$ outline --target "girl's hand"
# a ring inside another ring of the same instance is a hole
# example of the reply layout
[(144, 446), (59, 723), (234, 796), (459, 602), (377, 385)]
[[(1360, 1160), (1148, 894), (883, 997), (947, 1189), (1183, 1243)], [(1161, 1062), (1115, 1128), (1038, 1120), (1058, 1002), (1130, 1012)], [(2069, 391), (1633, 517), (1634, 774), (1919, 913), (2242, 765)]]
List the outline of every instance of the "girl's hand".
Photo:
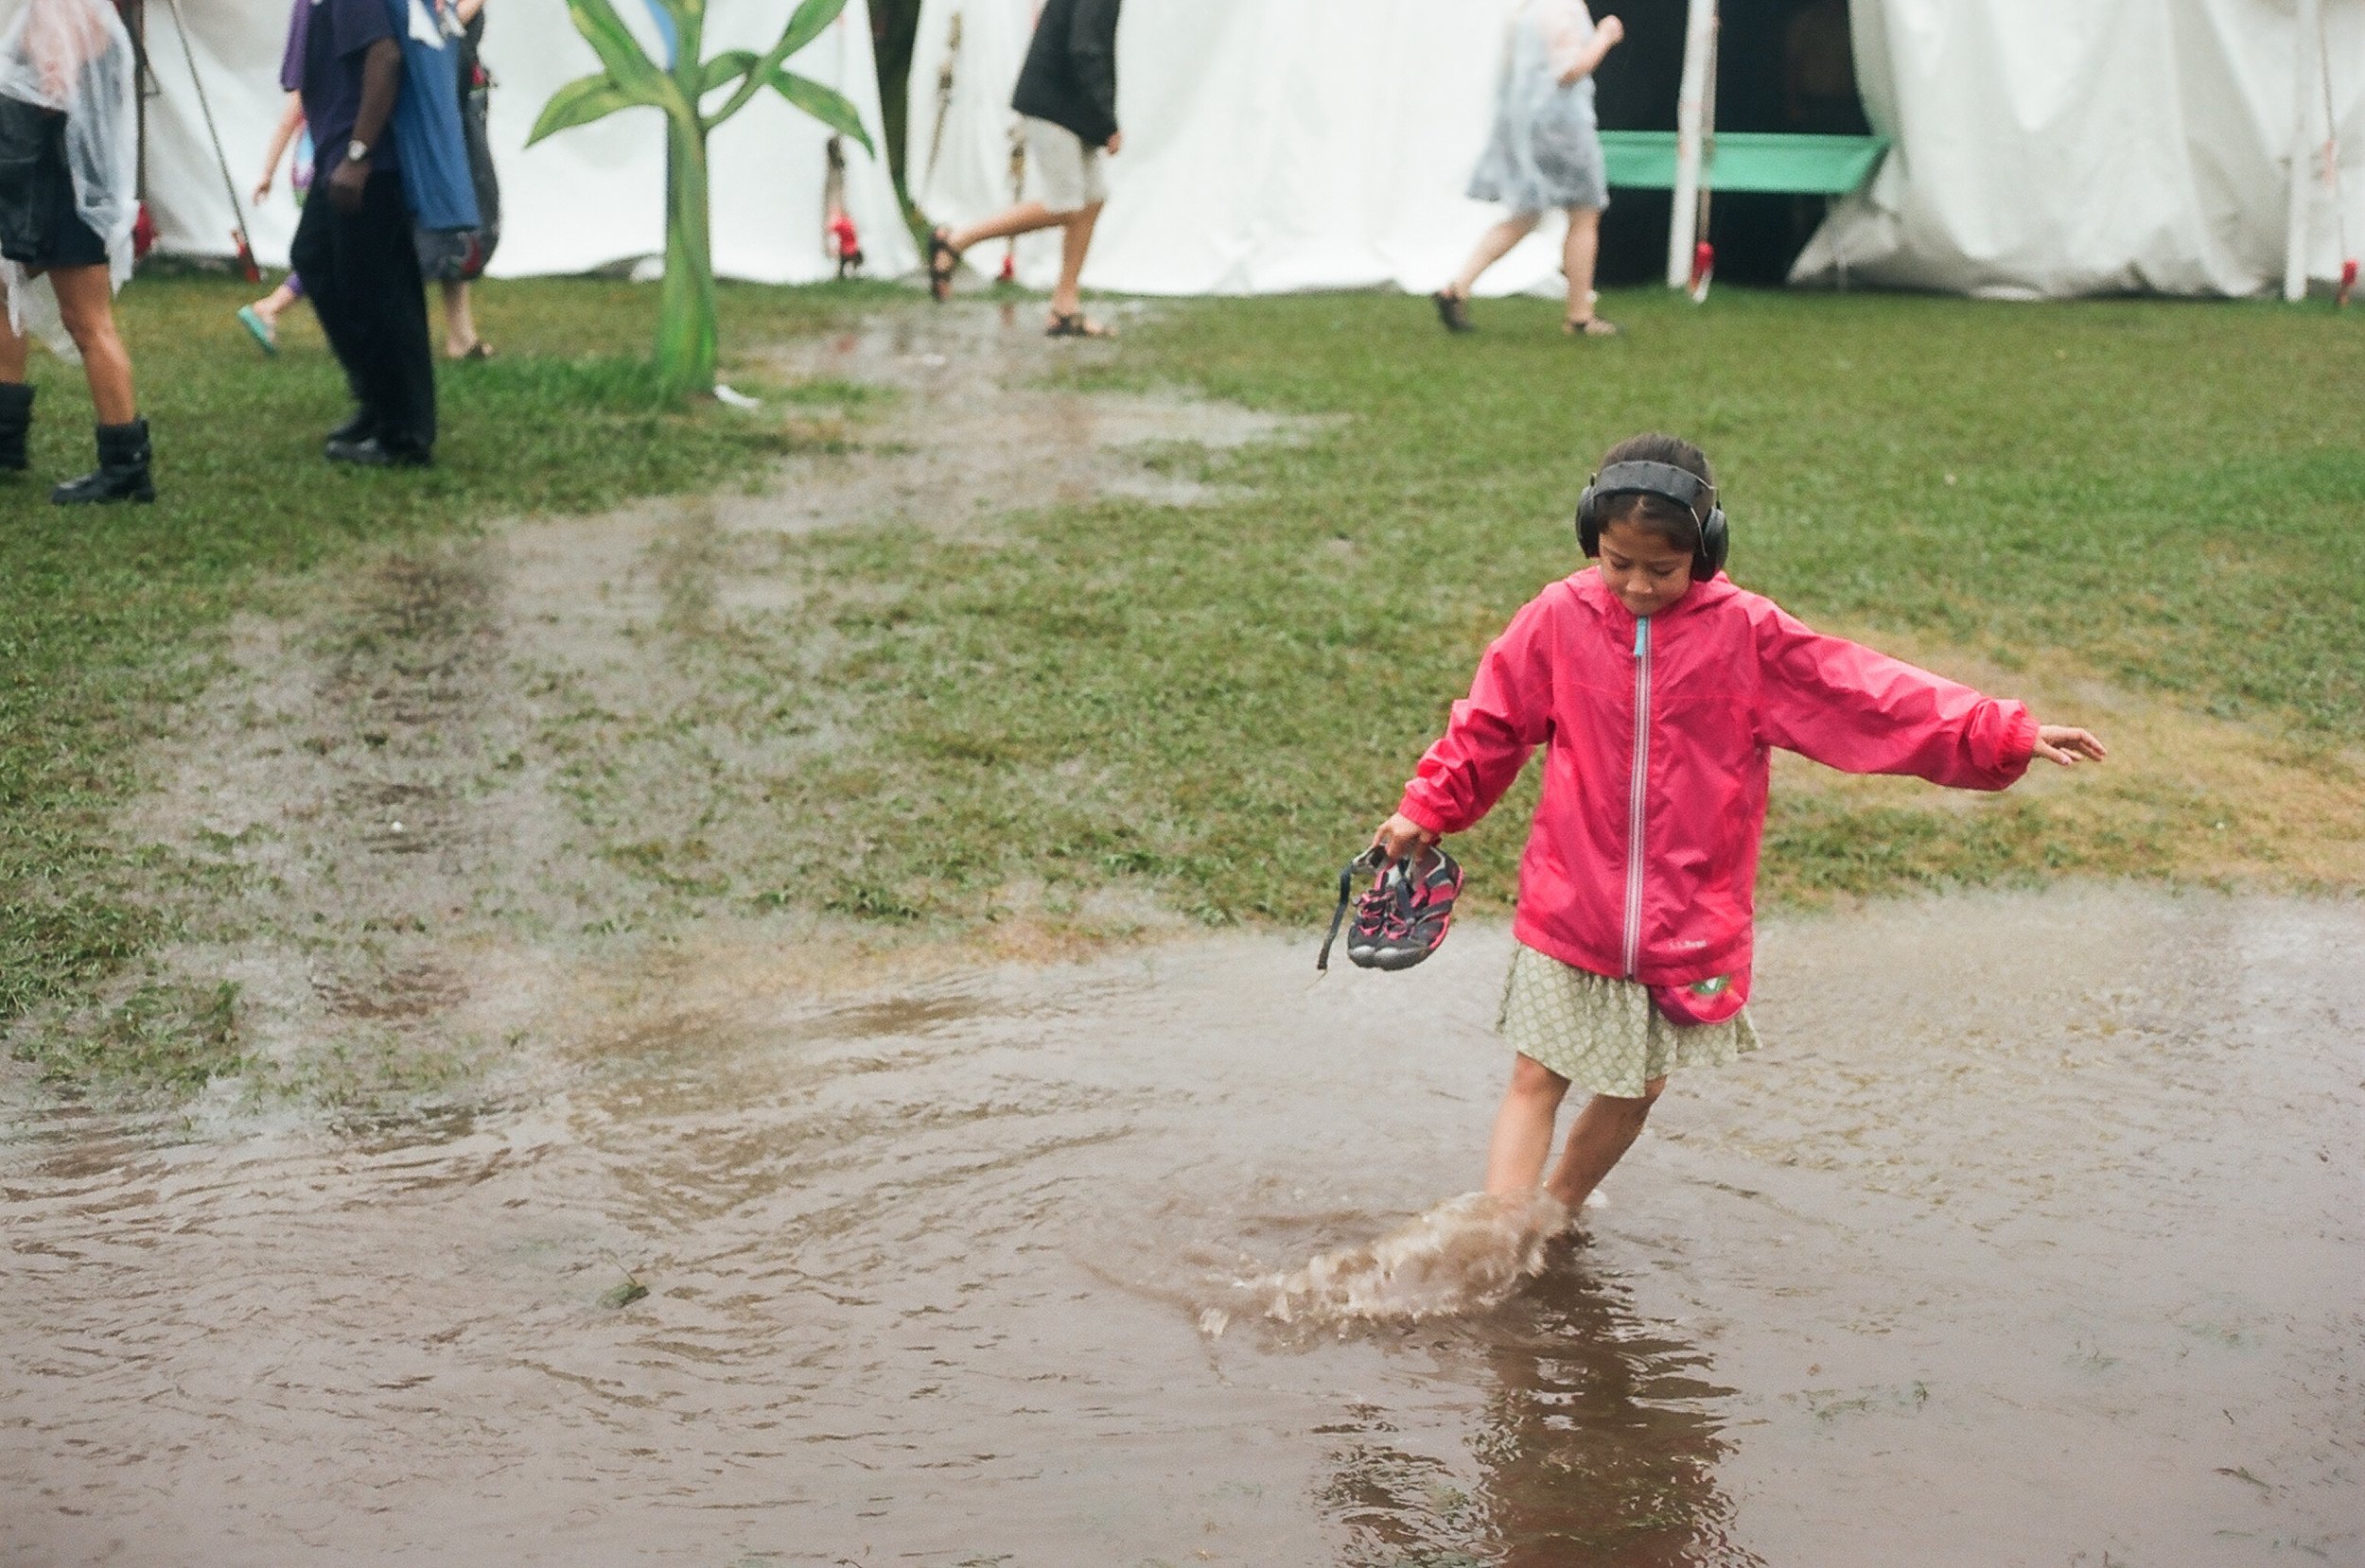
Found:
[(1603, 53), (1623, 40), (1626, 32), (1620, 18), (1613, 14), (1602, 18), (1596, 26), (1596, 39)]
[(2081, 757), (2099, 762), (2107, 757), (2107, 749), (2097, 738), (2083, 728), (2040, 724), (2034, 750), (2034, 754), (2063, 766), (2073, 766)]
[(255, 185), (251, 195), (250, 204), (259, 206), (267, 200), (272, 187), (272, 180), (268, 177)]
[(1440, 835), (1424, 828), (1401, 813), (1393, 814), (1377, 828), (1372, 841), (1374, 845), (1382, 849), (1392, 862), (1402, 860), (1427, 846), (1438, 842)]

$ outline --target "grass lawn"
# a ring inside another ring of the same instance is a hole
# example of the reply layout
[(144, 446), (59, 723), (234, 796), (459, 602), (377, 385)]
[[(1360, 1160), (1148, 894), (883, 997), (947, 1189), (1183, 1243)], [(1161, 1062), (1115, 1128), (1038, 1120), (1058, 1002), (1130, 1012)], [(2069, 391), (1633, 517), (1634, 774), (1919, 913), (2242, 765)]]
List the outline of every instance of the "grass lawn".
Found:
[[(1547, 302), (1480, 303), (1477, 336), (1440, 335), (1421, 301), (1360, 294), (1212, 303), (1166, 310), (1127, 340), (1115, 379), (1177, 381), (1258, 407), (1341, 416), (1307, 445), (1256, 449), (1221, 472), (1244, 490), (1228, 503), (1181, 514), (1120, 501), (1035, 515), (1009, 541), (978, 547), (906, 535), (848, 534), (809, 544), (822, 613), (847, 645), (815, 688), (856, 701), (880, 743), (814, 770), (787, 803), (864, 849), (831, 867), (848, 912), (916, 919), (972, 912), (1020, 878), (1088, 886), (1140, 875), (1194, 915), (1308, 922), (1322, 915), (1327, 879), (1385, 810), (1487, 641), (1539, 585), (1577, 565), (1567, 519), (1589, 466), (1615, 438), (1656, 427), (1698, 439), (1718, 464), (1735, 531), (1733, 573), (1817, 624), (1868, 636), (2115, 738), (2112, 768), (1976, 800), (1911, 784), (1786, 774), (1770, 829), (1765, 881), (1777, 898), (1990, 880), (2055, 870), (2355, 887), (2365, 803), (2365, 407), (2338, 395), (2365, 359), (2365, 318), (2269, 305), (2115, 302), (2038, 306), (1919, 298), (1723, 292), (1704, 310), (1652, 290), (1610, 302), (1630, 333), (1614, 342), (1563, 340)], [(1481, 907), (1506, 899), (1527, 814), (1516, 798), (1463, 843)]]
[[(439, 466), (429, 474), (389, 475), (333, 470), (318, 457), (322, 434), (347, 413), (341, 377), (307, 311), (287, 316), (287, 353), (266, 363), (230, 314), (256, 291), (224, 278), (137, 279), (117, 303), (155, 444), (161, 500), (153, 508), (56, 509), (46, 501), (47, 485), (93, 463), (90, 404), (79, 369), (37, 351), (31, 375), (39, 391), (30, 474), (0, 479), (0, 1024), (38, 1002), (75, 997), (156, 937), (168, 918), (134, 891), (152, 868), (129, 864), (107, 832), (111, 814), (147, 782), (128, 770), (134, 745), (207, 677), (219, 630), (235, 609), (287, 610), (301, 602), (307, 579), (359, 548), (423, 532), (465, 530), (517, 512), (594, 510), (634, 496), (695, 490), (751, 474), (799, 440), (796, 428), (708, 407), (691, 414), (657, 413), (639, 360), (654, 329), (655, 289), (609, 283), (496, 284), (486, 288), (487, 334), (497, 334), (501, 357), (444, 374)], [(813, 330), (902, 291), (862, 287), (796, 290), (725, 288), (729, 331), (770, 334)]]
[[(1733, 574), (1803, 616), (2093, 724), (2119, 747), (2110, 769), (1991, 799), (1792, 770), (1778, 786), (1765, 873), (1769, 894), (1794, 899), (2070, 871), (2353, 889), (2365, 802), (2365, 410), (2351, 394), (2365, 354), (2365, 312), (2118, 301), (2059, 305), (1725, 292), (1702, 309), (1649, 290), (1609, 300), (1624, 340), (1567, 341), (1549, 302), (1480, 302), (1477, 336), (1446, 340), (1421, 300), (1349, 294), (1161, 305), (1084, 384), (1163, 385), (1324, 419), (1305, 440), (1203, 460), (1218, 498), (1187, 511), (1118, 497), (1025, 514), (979, 539), (867, 529), (784, 540), (799, 600), (672, 653), (698, 671), (704, 692), (659, 722), (602, 734), (600, 764), (568, 777), (585, 822), (630, 818), (637, 779), (691, 776), (748, 853), (721, 863), (699, 828), (619, 847), (633, 865), (700, 911), (822, 913), (911, 930), (967, 930), (1029, 906), (1074, 910), (1100, 888), (1141, 889), (1199, 920), (1318, 922), (1337, 869), (1388, 808), (1484, 644), (1537, 586), (1576, 565), (1567, 518), (1589, 465), (1616, 437), (1658, 427), (1700, 440), (1719, 465), (1735, 531)], [(587, 281), (493, 286), (480, 312), (502, 357), (446, 376), (440, 467), (427, 476), (332, 473), (317, 459), (318, 433), (344, 412), (336, 373), (307, 322), (267, 366), (227, 320), (246, 291), (218, 279), (140, 280), (120, 302), (158, 451), (159, 506), (66, 514), (45, 505), (45, 481), (88, 465), (88, 405), (74, 369), (39, 357), (35, 477), (0, 492), (0, 1020), (82, 999), (182, 920), (159, 879), (198, 892), (219, 867), (158, 865), (111, 835), (114, 814), (145, 788), (139, 744), (211, 674), (232, 613), (294, 614), (325, 573), (390, 542), (740, 481), (798, 445), (846, 438), (779, 413), (654, 412), (634, 359), (653, 325), (650, 290)], [(725, 344), (773, 341), (876, 310), (925, 310), (901, 289), (725, 290)], [(724, 739), (804, 707), (854, 736), (787, 774), (733, 772)], [(1526, 815), (1522, 795), (1462, 843), (1480, 907), (1505, 905)], [(145, 1031), (236, 1027), (230, 997), (164, 1024), (124, 1006), (81, 1056), (139, 1049)]]

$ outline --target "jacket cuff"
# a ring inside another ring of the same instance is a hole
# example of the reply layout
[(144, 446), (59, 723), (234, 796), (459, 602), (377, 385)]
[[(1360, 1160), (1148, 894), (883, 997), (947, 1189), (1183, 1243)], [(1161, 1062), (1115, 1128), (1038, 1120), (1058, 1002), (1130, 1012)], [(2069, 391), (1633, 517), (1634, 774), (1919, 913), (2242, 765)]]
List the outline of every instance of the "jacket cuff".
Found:
[(2010, 731), (2006, 738), (2000, 760), (2001, 769), (2009, 776), (2016, 779), (2024, 773), (2034, 755), (2039, 727), (2030, 710), (2023, 704), (2014, 704), (2016, 710)]
[(1395, 810), (1427, 832), (1443, 837), (1446, 831), (1442, 818), (1415, 797), (1413, 792), (1408, 791), (1399, 802)]

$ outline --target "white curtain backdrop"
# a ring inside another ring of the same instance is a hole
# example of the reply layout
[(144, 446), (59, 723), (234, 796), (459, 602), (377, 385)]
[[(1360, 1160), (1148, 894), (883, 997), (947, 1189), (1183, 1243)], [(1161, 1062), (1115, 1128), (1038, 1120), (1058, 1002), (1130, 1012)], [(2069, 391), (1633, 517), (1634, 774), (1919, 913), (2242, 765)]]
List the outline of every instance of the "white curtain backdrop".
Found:
[[(503, 204), (502, 237), (490, 270), (496, 277), (571, 273), (663, 251), (664, 156), (661, 123), (654, 111), (626, 111), (525, 148), (525, 139), (552, 92), (598, 67), (596, 57), (571, 27), (563, 0), (487, 0), (483, 60), (496, 79), (490, 126)], [(774, 283), (810, 282), (833, 273), (833, 255), (822, 233), (827, 131), (767, 91), (710, 138), (714, 266), (722, 276)], [(168, 5), (149, 0), (147, 45), (161, 96), (149, 100), (149, 200), (166, 249), (184, 254), (231, 255), (232, 215)], [(276, 82), (289, 10), (289, 0), (183, 0), (205, 86), (243, 204), (285, 99)], [(882, 151), (876, 160), (849, 143), (845, 205), (858, 226), (872, 274), (899, 276), (919, 265), (888, 176), (867, 0), (851, 0), (828, 31), (791, 61), (792, 69), (846, 94)], [(795, 0), (710, 0), (707, 52), (769, 45), (794, 8)], [(283, 266), (297, 214), (283, 169), (272, 198), (248, 218), (259, 258)], [(657, 35), (642, 0), (618, 0), (617, 9), (654, 48)]]
[[(1127, 150), (1107, 165), (1111, 190), (1084, 276), (1087, 287), (1150, 294), (1229, 294), (1391, 284), (1428, 292), (1452, 276), (1480, 233), (1501, 214), (1461, 196), (1489, 130), (1505, 27), (1517, 0), (1126, 0), (1118, 37), (1119, 110)], [(1008, 205), (1009, 99), (1030, 34), (1034, 0), (925, 0), (911, 72), (906, 171), (916, 202), (936, 221), (959, 226)], [(1558, 289), (1560, 229), (1548, 225), (1487, 274), (1481, 292)], [(1021, 281), (1042, 288), (1057, 276), (1058, 239), (1040, 235), (1019, 246)], [(940, 87), (955, 14), (961, 42), (939, 134)], [(998, 243), (972, 253), (972, 263), (990, 273), (1000, 262)]]
[[(2299, 39), (2293, 0), (1916, 0), (1858, 1), (1851, 8), (1859, 82), (1869, 117), (1897, 146), (1869, 190), (1840, 204), (1798, 262), (1794, 278), (1824, 279), (1844, 264), (1850, 280), (2003, 298), (2129, 291), (2253, 296), (2281, 287)], [(2353, 254), (2365, 244), (2365, 0), (2322, 0), (2341, 160), (2339, 197)], [(2334, 194), (2316, 184), (2306, 270), (2321, 281), (2339, 274)]]
[[(1795, 275), (1817, 280), (1844, 264), (1852, 281), (2020, 298), (2114, 291), (2252, 295), (2281, 283), (2296, 44), (2293, 0), (1856, 0), (1850, 10), (1866, 111), (1896, 146), (1870, 191), (1840, 204)], [(1222, 294), (1388, 284), (1426, 292), (1449, 278), (1496, 211), (1461, 197), (1487, 132), (1505, 23), (1516, 0), (1126, 0), (1119, 38), (1120, 112), (1128, 150), (1110, 165), (1111, 196), (1084, 278), (1089, 286), (1148, 294)], [(915, 199), (936, 219), (959, 225), (1007, 203), (1008, 98), (1029, 31), (1032, 0), (926, 0), (911, 80), (910, 158)], [(2365, 248), (2365, 0), (2325, 0), (2351, 252)], [(1483, 281), (1486, 291), (1555, 291), (1560, 234), (1553, 226), (1528, 240)], [(2338, 274), (2331, 196), (2319, 190), (2308, 270), (2320, 280)], [(1056, 240), (1022, 244), (1021, 278), (1040, 287), (1055, 275)], [(938, 134), (938, 86), (955, 13), (962, 21), (951, 101)], [(972, 259), (990, 271), (1000, 248)]]

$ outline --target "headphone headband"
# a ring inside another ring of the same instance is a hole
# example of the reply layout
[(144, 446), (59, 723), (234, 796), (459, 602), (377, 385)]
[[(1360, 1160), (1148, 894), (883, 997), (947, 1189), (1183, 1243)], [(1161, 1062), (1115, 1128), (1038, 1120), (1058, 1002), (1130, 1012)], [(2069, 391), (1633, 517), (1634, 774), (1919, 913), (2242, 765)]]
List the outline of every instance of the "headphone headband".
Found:
[(1716, 489), (1692, 472), (1671, 464), (1649, 461), (1632, 461), (1610, 464), (1595, 478), (1590, 487), (1597, 499), (1622, 494), (1647, 494), (1672, 502), (1691, 512), (1696, 521), (1704, 521), (1715, 505)]
[(1587, 558), (1598, 554), (1605, 498), (1620, 495), (1648, 495), (1685, 508), (1699, 528), (1693, 561), (1693, 579), (1706, 582), (1724, 567), (1730, 544), (1726, 517), (1718, 502), (1716, 487), (1685, 468), (1652, 461), (1630, 461), (1610, 464), (1594, 477), (1580, 497), (1575, 525), (1581, 546)]

